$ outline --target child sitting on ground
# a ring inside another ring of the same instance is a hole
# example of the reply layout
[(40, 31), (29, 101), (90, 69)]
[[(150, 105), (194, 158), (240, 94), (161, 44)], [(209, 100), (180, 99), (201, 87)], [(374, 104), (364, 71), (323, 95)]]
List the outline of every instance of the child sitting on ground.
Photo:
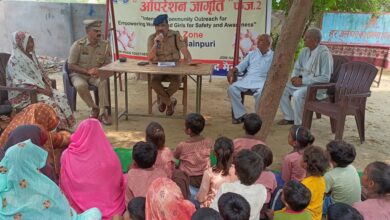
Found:
[(233, 163), (233, 154), (234, 148), (232, 140), (228, 138), (224, 137), (220, 137), (215, 141), (214, 150), (214, 155), (216, 156), (217, 162), (216, 166), (208, 169), (204, 172), (202, 182), (198, 193), (196, 199), (201, 203), (201, 207), (209, 207), (213, 200), (221, 185), (226, 182), (233, 182), (239, 179), (237, 177), (235, 174), (235, 169)]
[(233, 192), (239, 194), (245, 198), (249, 202), (250, 206), (250, 220), (259, 220), (260, 216), (260, 212), (265, 202), (267, 195), (267, 190), (263, 185), (259, 184), (254, 184), (259, 177), (262, 171), (263, 165), (263, 159), (256, 153), (250, 150), (244, 149), (238, 153), (234, 161), (236, 171), (239, 181), (231, 183), (226, 183), (222, 184), (211, 205), (211, 208), (218, 210), (218, 205), (217, 207), (218, 200), (221, 196), (223, 194), (227, 192)]
[(192, 214), (191, 220), (223, 220), (219, 213), (215, 210), (211, 208), (199, 208), (201, 209), (197, 209), (193, 215)]
[(163, 128), (159, 123), (155, 122), (151, 122), (147, 127), (145, 133), (145, 140), (154, 144), (157, 148), (158, 152), (156, 161), (154, 165), (155, 168), (160, 168), (164, 170), (167, 174), (168, 178), (172, 178), (173, 170), (174, 172), (175, 164), (173, 154), (173, 152), (169, 148), (165, 146), (165, 133)]
[(129, 170), (127, 174), (127, 184), (125, 192), (125, 196), (126, 204), (130, 201), (135, 197), (145, 197), (147, 191), (150, 184), (156, 179), (160, 177), (167, 177), (167, 174), (162, 169), (153, 167), (157, 157), (157, 148), (151, 143), (140, 141), (135, 144), (133, 148), (133, 152), (132, 157), (133, 157), (134, 167)]
[(268, 167), (272, 164), (273, 160), (273, 154), (270, 148), (265, 145), (261, 144), (260, 144), (253, 146), (251, 150), (260, 155), (263, 159), (264, 169), (261, 174), (259, 178), (257, 179), (255, 183), (264, 185), (266, 187), (267, 191), (267, 198), (265, 203), (267, 204), (270, 202), (271, 196), (276, 188), (277, 187), (277, 183), (276, 178), (272, 171), (268, 170), (267, 167)]
[(264, 169), (261, 174), (259, 178), (257, 179), (255, 183), (264, 185), (267, 190), (267, 197), (264, 205), (261, 212), (261, 219), (267, 219), (266, 214), (266, 213), (268, 209), (271, 198), (271, 196), (274, 192), (277, 187), (277, 183), (276, 178), (273, 172), (267, 169), (272, 163), (273, 161), (273, 154), (270, 148), (265, 145), (261, 144), (256, 144), (258, 145), (253, 146), (251, 150), (256, 153), (260, 155), (263, 159)]
[(183, 171), (190, 178), (190, 184), (191, 200), (194, 200), (201, 183), (204, 171), (210, 167), (210, 156), (211, 148), (213, 144), (212, 139), (203, 137), (201, 134), (204, 128), (205, 124), (205, 120), (203, 116), (197, 113), (191, 113), (186, 116), (185, 123), (185, 127), (184, 131), (189, 137), (188, 139), (179, 143), (174, 153), (174, 157), (180, 161), (179, 170)]
[(301, 183), (295, 180), (290, 180), (292, 181), (287, 182), (283, 188), (282, 201), (286, 208), (282, 210), (278, 211), (274, 213), (274, 220), (311, 220), (311, 215), (309, 211), (304, 209), (308, 206), (311, 199), (311, 194), (308, 188)]
[(361, 188), (360, 179), (357, 171), (353, 165), (351, 164), (354, 160), (356, 155), (355, 147), (351, 144), (347, 143), (343, 141), (330, 141), (326, 147), (326, 151), (330, 157), (330, 161), (333, 168), (324, 175), (326, 183), (326, 193), (329, 193), (331, 198), (331, 203), (344, 203), (350, 205), (354, 204), (353, 203), (361, 201)]
[(250, 204), (248, 202), (244, 197), (239, 194), (231, 192), (226, 192), (228, 193), (225, 193), (219, 198), (218, 203), (218, 207), (220, 214), (224, 220), (247, 220), (250, 218), (251, 208)]
[[(128, 203), (127, 208), (126, 214), (124, 216), (124, 220), (145, 220), (145, 197), (135, 197)], [(113, 218), (112, 220), (114, 220)]]
[(330, 220), (364, 220), (363, 216), (354, 208), (347, 204), (341, 203), (335, 203), (337, 204), (330, 205), (328, 209), (327, 215), (327, 219)]
[(354, 203), (353, 207), (357, 209), (364, 218), (369, 220), (390, 219), (390, 165), (386, 163), (377, 161), (367, 165), (364, 171), (362, 178), (362, 184), (367, 193), (367, 200), (360, 202)]
[(281, 177), (284, 182), (288, 182), (290, 180), (296, 180), (301, 181), (306, 176), (306, 172), (301, 165), (301, 161), (304, 149), (314, 143), (315, 138), (311, 134), (309, 130), (303, 126), (293, 125), (290, 129), (288, 137), (288, 144), (293, 147), (293, 151), (292, 151), (283, 158), (282, 168), (281, 173)]
[(302, 180), (302, 184), (303, 184), (310, 190), (311, 194), (311, 199), (309, 204), (307, 210), (311, 212), (313, 220), (322, 220), (323, 203), (325, 192), (325, 179), (323, 176), (325, 172), (329, 165), (329, 162), (323, 149), (319, 147), (313, 146), (309, 146), (311, 147), (306, 148), (303, 155), (302, 162), (302, 166), (306, 171), (306, 177)]
[(245, 135), (242, 137), (236, 138), (233, 140), (234, 146), (234, 152), (233, 156), (235, 157), (238, 153), (239, 152), (244, 149), (251, 149), (251, 147), (257, 144), (266, 144), (261, 140), (259, 139), (255, 136), (261, 128), (262, 124), (262, 121), (260, 117), (255, 113), (250, 113), (245, 116), (244, 119), (243, 129), (245, 130)]

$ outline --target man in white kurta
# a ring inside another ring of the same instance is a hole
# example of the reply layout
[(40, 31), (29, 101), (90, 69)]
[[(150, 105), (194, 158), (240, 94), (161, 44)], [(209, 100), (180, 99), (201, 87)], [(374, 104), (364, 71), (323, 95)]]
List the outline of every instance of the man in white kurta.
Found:
[[(286, 85), (283, 95), (280, 102), (280, 106), (284, 116), (284, 119), (278, 122), (279, 125), (285, 125), (289, 124), (302, 125), (302, 119), (303, 109), (305, 102), (307, 90), (307, 86), (316, 83), (328, 83), (333, 70), (333, 59), (330, 51), (325, 45), (319, 45), (322, 36), (320, 29), (311, 29), (306, 32), (304, 38), (305, 48), (303, 48), (294, 66), (291, 79)], [(326, 96), (326, 91), (320, 89), (317, 93), (317, 99), (324, 99)]]
[[(257, 48), (249, 53), (237, 66), (230, 70), (227, 77), (230, 84), (228, 91), (234, 115), (234, 119), (231, 121), (235, 124), (241, 123), (246, 113), (244, 105), (242, 103), (241, 92), (245, 92), (249, 90), (255, 93), (253, 94), (255, 101), (255, 112), (259, 105), (259, 103), (262, 91), (267, 78), (268, 72), (270, 68), (272, 61), (273, 56), (273, 52), (270, 48), (271, 43), (272, 39), (268, 34), (264, 34), (259, 36), (257, 44)], [(233, 82), (233, 77), (239, 72), (243, 72), (246, 71), (246, 74), (236, 82)]]

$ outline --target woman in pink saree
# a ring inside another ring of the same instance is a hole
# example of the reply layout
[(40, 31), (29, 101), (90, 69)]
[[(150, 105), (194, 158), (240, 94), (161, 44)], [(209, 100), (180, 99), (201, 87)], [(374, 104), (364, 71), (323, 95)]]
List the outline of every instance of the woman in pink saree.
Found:
[(83, 212), (91, 207), (98, 207), (101, 211), (103, 215), (103, 220), (108, 220), (115, 216), (121, 216), (125, 210), (124, 187), (123, 183), (121, 165), (119, 160), (107, 138), (99, 121), (95, 119), (88, 119), (81, 122), (74, 134), (71, 137), (71, 142), (69, 146), (63, 153), (61, 159), (60, 186), (65, 195), (73, 208), (79, 213)]

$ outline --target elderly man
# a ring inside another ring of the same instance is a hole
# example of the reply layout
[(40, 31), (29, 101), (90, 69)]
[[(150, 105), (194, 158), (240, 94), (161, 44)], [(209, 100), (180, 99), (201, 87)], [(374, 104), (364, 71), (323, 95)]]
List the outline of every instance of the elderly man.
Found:
[[(168, 20), (168, 16), (164, 14), (158, 16), (154, 19), (153, 24), (155, 27), (155, 33), (149, 36), (148, 41), (148, 59), (153, 62), (164, 61), (171, 61), (176, 62), (180, 60), (181, 53), (183, 54), (184, 58), (187, 62), (191, 62), (191, 55), (183, 38), (178, 31), (169, 30)], [(169, 116), (173, 115), (175, 106), (177, 102), (172, 96), (180, 87), (181, 80), (181, 76), (175, 75), (153, 75), (151, 85), (158, 97), (159, 111), (163, 113), (166, 109), (166, 115)], [(170, 84), (166, 90), (161, 83), (163, 81), (168, 81)]]
[[(229, 84), (231, 84), (228, 89), (228, 92), (230, 99), (234, 115), (231, 123), (236, 124), (242, 123), (245, 115), (246, 115), (245, 108), (241, 101), (241, 92), (244, 92), (250, 90), (255, 93), (253, 94), (255, 101), (255, 112), (259, 106), (260, 97), (271, 65), (273, 56), (273, 51), (269, 49), (271, 44), (272, 39), (268, 34), (264, 34), (259, 36), (257, 42), (257, 48), (249, 53), (240, 64), (230, 70), (227, 76)], [(239, 72), (247, 72), (242, 78), (235, 82), (233, 80)]]
[[(298, 125), (302, 124), (302, 115), (308, 86), (314, 83), (328, 83), (333, 69), (333, 59), (330, 51), (325, 45), (319, 45), (322, 37), (321, 31), (315, 28), (307, 31), (304, 37), (305, 48), (303, 48), (294, 66), (292, 77), (286, 86), (280, 102), (281, 109), (284, 115), (284, 119), (278, 122), (279, 125), (284, 125), (293, 124)], [(326, 97), (326, 91), (317, 91), (317, 99), (322, 99)], [(291, 106), (291, 102), (293, 102), (293, 107)]]
[[(81, 97), (91, 110), (90, 118), (98, 118), (103, 124), (108, 125), (112, 123), (106, 108), (109, 106), (108, 89), (106, 80), (103, 81), (99, 79), (98, 72), (98, 68), (111, 62), (112, 58), (110, 44), (106, 41), (101, 39), (101, 33), (102, 21), (98, 20), (85, 20), (84, 22), (87, 35), (74, 43), (70, 49), (70, 54), (68, 60), (69, 69), (72, 73), (70, 75), (73, 86), (75, 87)], [(99, 107), (95, 104), (88, 88), (90, 84), (98, 87)]]

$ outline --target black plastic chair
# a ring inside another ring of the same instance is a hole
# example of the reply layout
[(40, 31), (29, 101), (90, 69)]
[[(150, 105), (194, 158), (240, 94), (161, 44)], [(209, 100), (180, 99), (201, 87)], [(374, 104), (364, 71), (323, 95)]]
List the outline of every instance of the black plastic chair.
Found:
[[(66, 60), (64, 64), (63, 71), (63, 78), (64, 88), (68, 101), (69, 104), (72, 111), (76, 111), (76, 107), (77, 91), (75, 87), (73, 85), (70, 78), (70, 72), (68, 68), (68, 61)], [(100, 105), (99, 104), (98, 88), (97, 87), (93, 85), (89, 85), (89, 90), (94, 92), (94, 96), (96, 105)]]

